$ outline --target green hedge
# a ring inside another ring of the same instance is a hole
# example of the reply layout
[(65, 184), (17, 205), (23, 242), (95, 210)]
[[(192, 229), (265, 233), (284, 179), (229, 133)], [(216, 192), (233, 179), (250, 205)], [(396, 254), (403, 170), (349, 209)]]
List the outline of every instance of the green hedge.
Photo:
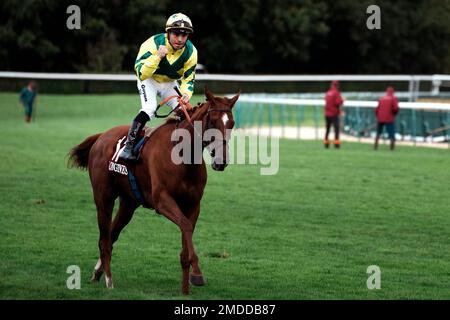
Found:
[[(237, 92), (239, 89), (244, 93), (255, 93), (259, 92), (272, 93), (304, 93), (325, 92), (329, 86), (329, 82), (262, 82), (218, 81), (196, 81), (195, 94), (202, 94), (206, 84), (212, 92), (220, 94)], [(63, 94), (83, 94), (94, 93), (99, 94), (106, 93), (136, 93), (136, 83), (132, 81), (103, 81), (81, 80), (39, 80), (40, 93)], [(383, 82), (342, 82), (341, 87), (342, 91), (384, 91), (388, 85), (393, 85), (396, 91), (408, 91), (408, 83), (404, 82), (399, 83)], [(17, 92), (28, 83), (28, 79), (6, 79), (0, 79), (0, 92)], [(430, 83), (422, 83), (420, 87), (421, 91), (430, 91)]]

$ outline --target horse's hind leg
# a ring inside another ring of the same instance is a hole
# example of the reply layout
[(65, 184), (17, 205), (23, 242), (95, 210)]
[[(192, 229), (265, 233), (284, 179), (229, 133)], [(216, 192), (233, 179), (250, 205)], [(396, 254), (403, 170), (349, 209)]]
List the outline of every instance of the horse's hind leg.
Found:
[[(94, 196), (97, 209), (97, 213), (99, 232), (100, 233), (99, 238), (100, 262), (96, 266), (98, 272), (102, 268), (106, 275), (105, 281), (108, 288), (113, 288), (112, 275), (111, 276), (110, 264), (112, 251), (111, 230), (111, 222), (112, 212), (114, 205), (114, 197), (106, 195), (107, 194), (99, 195), (95, 194)], [(101, 276), (101, 271), (100, 274), (98, 277)]]
[[(134, 200), (130, 199), (126, 199), (121, 197), (120, 202), (119, 208), (113, 220), (111, 227), (111, 241), (113, 245), (118, 239), (120, 233), (123, 229), (129, 222), (133, 216), (134, 212), (138, 206)], [(94, 269), (94, 272), (92, 277), (92, 281), (99, 281), (103, 273), (104, 269), (100, 257)]]
[(94, 270), (91, 279), (92, 282), (99, 282), (101, 277), (102, 276), (104, 271), (103, 268), (101, 261), (101, 259), (99, 258), (94, 268)]
[(117, 213), (113, 221), (111, 231), (111, 235), (112, 243), (116, 242), (118, 238), (120, 233), (123, 229), (130, 221), (136, 209), (139, 205), (132, 199), (120, 197), (120, 205)]

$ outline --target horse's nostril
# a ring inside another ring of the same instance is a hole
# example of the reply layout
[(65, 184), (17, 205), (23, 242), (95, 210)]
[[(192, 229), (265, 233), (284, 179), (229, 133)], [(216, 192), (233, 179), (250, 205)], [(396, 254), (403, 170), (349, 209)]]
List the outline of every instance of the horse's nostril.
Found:
[(226, 164), (219, 164), (215, 162), (212, 163), (212, 168), (216, 171), (224, 171), (224, 170), (226, 166)]

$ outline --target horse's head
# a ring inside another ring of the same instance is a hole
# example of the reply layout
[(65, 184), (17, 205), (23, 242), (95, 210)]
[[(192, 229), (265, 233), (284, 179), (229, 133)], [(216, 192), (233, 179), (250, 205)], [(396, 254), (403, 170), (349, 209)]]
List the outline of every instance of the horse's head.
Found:
[(212, 169), (219, 171), (223, 171), (229, 162), (229, 149), (228, 142), (230, 138), (231, 131), (235, 124), (233, 116), (232, 109), (239, 97), (239, 93), (230, 99), (230, 98), (215, 97), (205, 86), (205, 95), (209, 106), (207, 112), (205, 123), (205, 136), (210, 136), (210, 140), (205, 145), (210, 152), (212, 159)]

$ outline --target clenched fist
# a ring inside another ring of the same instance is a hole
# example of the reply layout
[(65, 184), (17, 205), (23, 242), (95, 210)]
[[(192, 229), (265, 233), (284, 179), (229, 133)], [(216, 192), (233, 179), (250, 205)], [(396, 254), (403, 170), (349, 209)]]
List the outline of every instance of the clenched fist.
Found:
[(190, 97), (189, 99), (189, 95), (185, 94), (184, 93), (180, 99), (182, 102), (186, 104), (187, 103), (189, 103)]
[(157, 54), (161, 59), (165, 57), (168, 53), (168, 50), (166, 46), (162, 45), (160, 46), (159, 46)]

